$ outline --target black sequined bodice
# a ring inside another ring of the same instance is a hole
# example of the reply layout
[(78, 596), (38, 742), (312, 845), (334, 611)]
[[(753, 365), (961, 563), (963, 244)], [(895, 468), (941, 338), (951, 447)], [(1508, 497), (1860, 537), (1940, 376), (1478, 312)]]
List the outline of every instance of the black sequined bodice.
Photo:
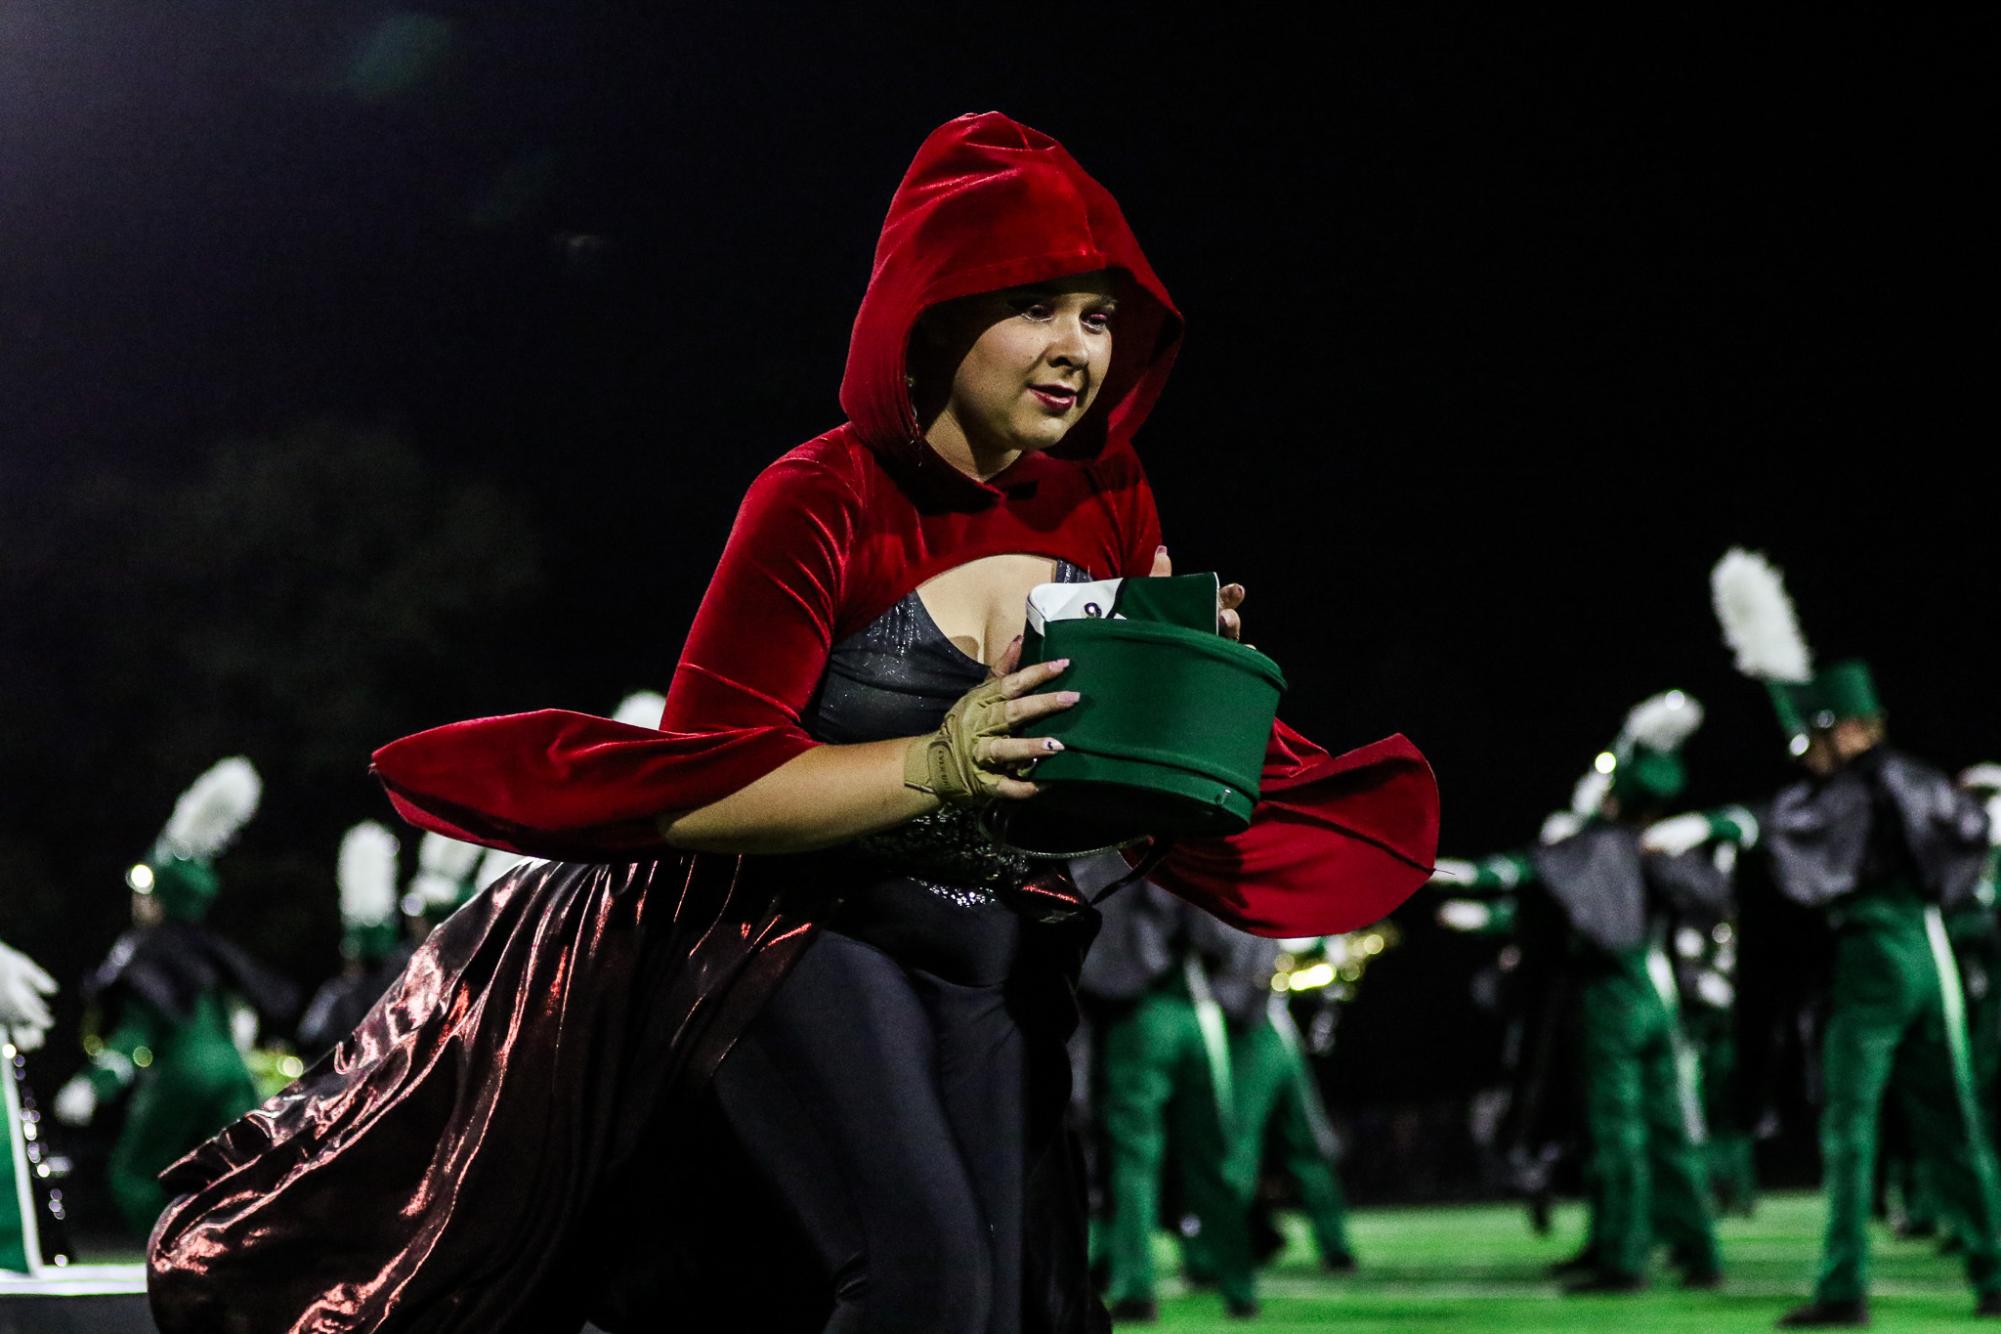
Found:
[[(852, 743), (923, 734), (936, 728), (953, 703), (988, 676), (988, 669), (955, 646), (937, 625), (914, 590), (868, 626), (833, 647), (822, 683), (805, 717), (807, 731), (819, 741)], [(940, 895), (970, 902), (990, 899), (993, 890), (1026, 880), (1031, 865), (1025, 857), (995, 846), (979, 828), (976, 811), (962, 807), (946, 807), (850, 845), (857, 857), (889, 874), (911, 878)], [(1071, 563), (1058, 561), (1054, 581), (1085, 582), (1089, 575)]]

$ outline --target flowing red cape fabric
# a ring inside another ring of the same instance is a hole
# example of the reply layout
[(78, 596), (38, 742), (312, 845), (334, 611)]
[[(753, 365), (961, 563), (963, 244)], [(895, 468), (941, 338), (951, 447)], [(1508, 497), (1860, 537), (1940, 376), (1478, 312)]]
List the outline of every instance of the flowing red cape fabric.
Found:
[(1438, 836), (1436, 788), (1431, 770), (1416, 747), (1400, 734), (1340, 755), (1329, 755), (1281, 722), (1276, 725), (1267, 757), (1261, 798), (1249, 829), (1230, 838), (1178, 842), (1151, 875), (1158, 883), (1225, 920), (1257, 934), (1282, 937), (1340, 933), (1368, 925), (1391, 912), (1428, 878)]
[[(1230, 838), (1179, 842), (1151, 874), (1162, 885), (1244, 930), (1279, 937), (1343, 932), (1374, 922), (1395, 908), (1428, 878), (1438, 836), (1435, 781), (1419, 750), (1400, 734), (1340, 755), (1330, 755), (1280, 722), (1273, 731), (1263, 779), (1263, 794), (1249, 830)], [(658, 812), (692, 806), (719, 748), (700, 735), (672, 736), (581, 714), (547, 710), (456, 724), (401, 740), (377, 754), (377, 770), (400, 814), (415, 824), (455, 837), (534, 855), (580, 860), (666, 852), (653, 822)]]

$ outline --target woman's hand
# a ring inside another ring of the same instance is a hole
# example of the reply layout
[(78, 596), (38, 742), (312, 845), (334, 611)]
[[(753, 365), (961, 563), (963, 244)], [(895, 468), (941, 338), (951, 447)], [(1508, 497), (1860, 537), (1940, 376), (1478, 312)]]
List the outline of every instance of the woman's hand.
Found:
[[(1220, 586), (1218, 604), (1218, 623), (1220, 632), (1229, 640), (1242, 642), (1242, 623), (1238, 609), (1244, 600), (1246, 591), (1242, 584), (1232, 583)], [(1157, 547), (1150, 573), (1151, 577), (1166, 577), (1172, 575), (1172, 563), (1166, 545)]]
[(1076, 691), (1031, 693), (1060, 675), (1070, 662), (1063, 658), (1019, 669), (1021, 638), (1014, 639), (987, 680), (958, 700), (935, 733), (911, 742), (905, 758), (904, 785), (934, 795), (947, 804), (975, 804), (996, 798), (1018, 800), (1036, 795), (1038, 786), (1019, 775), (1035, 761), (1064, 747), (1056, 738), (1028, 738), (1009, 735), (1021, 725), (1072, 707), (1080, 697)]

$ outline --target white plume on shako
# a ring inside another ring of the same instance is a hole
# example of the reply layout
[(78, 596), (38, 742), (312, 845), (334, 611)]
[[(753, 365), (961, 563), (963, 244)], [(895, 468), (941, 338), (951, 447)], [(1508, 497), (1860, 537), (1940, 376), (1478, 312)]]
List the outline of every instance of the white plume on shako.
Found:
[(427, 832), (419, 843), (419, 869), (411, 884), (410, 893), (413, 902), (405, 909), (414, 916), (425, 908), (453, 904), (485, 851), (480, 846), (456, 840), (434, 832)]
[(261, 798), (261, 781), (253, 765), (241, 755), (222, 759), (205, 772), (180, 796), (160, 838), (161, 848), (172, 856), (195, 861), (212, 861), (231, 844), (244, 825), (254, 816)]
[(398, 841), (388, 828), (376, 821), (364, 821), (347, 830), (340, 846), (337, 869), (342, 921), (354, 925), (375, 925), (394, 919), (398, 904)]
[(1620, 732), (1620, 743), (1636, 744), (1657, 751), (1670, 752), (1679, 750), (1700, 727), (1704, 719), (1704, 711), (1699, 701), (1679, 690), (1670, 690), (1648, 698), (1631, 709)]
[(626, 724), (658, 730), (666, 706), (664, 697), (655, 691), (640, 691), (629, 695), (620, 703), (614, 715), (614, 720)]
[(1711, 574), (1712, 597), (1716, 614), (1740, 672), (1756, 679), (1792, 683), (1806, 682), (1812, 675), (1812, 659), (1781, 572), (1761, 553), (1733, 547), (1718, 561)]

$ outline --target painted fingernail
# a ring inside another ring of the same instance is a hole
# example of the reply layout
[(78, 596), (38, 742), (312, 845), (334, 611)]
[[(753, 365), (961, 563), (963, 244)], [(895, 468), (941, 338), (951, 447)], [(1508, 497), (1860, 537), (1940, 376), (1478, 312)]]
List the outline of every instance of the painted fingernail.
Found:
[(1065, 704), (1075, 704), (1081, 700), (1081, 693), (1076, 691), (1059, 692), (1059, 697)]
[(1046, 751), (1055, 752), (1063, 750), (1064, 746), (1060, 741), (1054, 738), (1047, 738), (1044, 742), (1044, 748)]
[(1067, 658), (1053, 660), (1052, 666), (1059, 670), (1065, 669), (1071, 664), (1071, 659)]
[(1167, 554), (1168, 548), (1164, 543), (1157, 546), (1156, 551), (1156, 555), (1163, 555)]

